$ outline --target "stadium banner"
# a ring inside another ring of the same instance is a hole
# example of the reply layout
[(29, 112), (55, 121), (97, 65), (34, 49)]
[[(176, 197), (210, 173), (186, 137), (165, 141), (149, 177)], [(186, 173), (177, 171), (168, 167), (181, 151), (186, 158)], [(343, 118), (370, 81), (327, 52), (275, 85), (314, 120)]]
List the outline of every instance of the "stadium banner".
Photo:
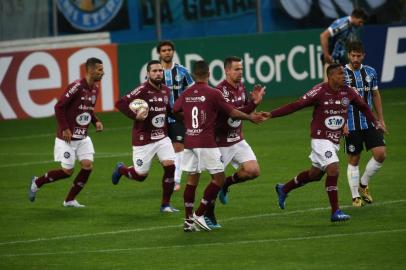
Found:
[[(204, 59), (209, 63), (211, 75), (210, 84), (214, 86), (223, 80), (225, 76), (223, 69), (223, 59), (227, 56), (237, 56), (243, 58), (244, 73), (243, 78), (248, 90), (255, 84), (263, 84), (267, 86), (266, 92), (268, 96), (291, 96), (299, 95), (310, 89), (315, 84), (323, 80), (323, 67), (319, 57), (321, 50), (319, 43), (320, 30), (309, 30), (305, 31), (277, 32), (268, 34), (194, 39), (175, 41), (176, 50), (175, 61), (180, 63), (190, 70), (194, 61)], [(139, 83), (144, 81), (146, 73), (146, 62), (152, 59), (158, 59), (155, 43), (131, 44), (120, 45), (118, 50), (120, 77), (120, 87), (121, 95), (135, 88)]]
[(85, 75), (85, 68), (84, 64), (87, 58), (92, 57), (97, 57), (103, 61), (105, 74), (100, 84), (101, 91), (96, 104), (96, 112), (106, 111), (110, 111), (114, 110), (114, 102), (119, 96), (118, 84), (117, 51), (116, 45), (100, 45), (100, 46), (33, 51), (27, 51), (6, 53), (0, 54), (0, 120), (9, 119), (34, 118), (46, 117), (54, 115), (54, 107), (59, 97), (66, 88), (68, 84)]
[(386, 26), (377, 25), (365, 27), (365, 28), (362, 34), (362, 40), (364, 44), (366, 53), (365, 59), (365, 63), (375, 68), (379, 77), (379, 87), (382, 88), (406, 87), (406, 24), (402, 25)]
[[(209, 63), (211, 75), (209, 83), (213, 86), (217, 85), (225, 76), (223, 69), (223, 59), (227, 56), (237, 56), (243, 59), (244, 74), (243, 79), (247, 89), (252, 89), (253, 85), (260, 84), (267, 86), (266, 93), (267, 97), (284, 96), (298, 96), (309, 90), (313, 86), (323, 80), (323, 66), (320, 60), (321, 49), (319, 36), (323, 29), (308, 30), (268, 33), (268, 34), (220, 37), (180, 40), (175, 42), (176, 49), (175, 62), (180, 63), (190, 70), (194, 61), (204, 59)], [(392, 87), (406, 87), (406, 56), (404, 42), (406, 38), (406, 25), (402, 26), (368, 26), (364, 27), (362, 38), (365, 44), (367, 55), (364, 63), (370, 65), (377, 69), (381, 89)], [(146, 72), (146, 62), (152, 59), (159, 59), (156, 50), (156, 43), (149, 42), (141, 44), (127, 44), (119, 46), (118, 54), (120, 75), (120, 94), (122, 95), (131, 90), (145, 80)]]

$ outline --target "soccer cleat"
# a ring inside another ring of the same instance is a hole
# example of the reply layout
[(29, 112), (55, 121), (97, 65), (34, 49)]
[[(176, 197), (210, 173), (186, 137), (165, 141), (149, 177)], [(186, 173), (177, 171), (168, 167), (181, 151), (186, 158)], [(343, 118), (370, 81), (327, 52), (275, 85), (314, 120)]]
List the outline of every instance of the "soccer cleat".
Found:
[(165, 213), (170, 213), (179, 212), (179, 210), (169, 205), (161, 205), (160, 210), (160, 212)]
[(178, 191), (182, 188), (181, 187), (180, 183), (175, 182), (174, 189), (174, 191)]
[(212, 219), (207, 216), (204, 216), (205, 221), (209, 228), (212, 229), (218, 229), (222, 227), (215, 219)]
[(219, 201), (223, 204), (227, 204), (228, 202), (228, 195), (229, 189), (224, 187), (220, 189), (219, 196)]
[(115, 168), (112, 174), (112, 181), (113, 185), (117, 185), (118, 184), (121, 177), (122, 176), (119, 171), (122, 166), (123, 168), (124, 164), (125, 163), (120, 162), (118, 163), (117, 163)]
[(67, 202), (65, 201), (63, 202), (63, 206), (66, 207), (81, 208), (85, 207), (86, 206), (81, 204), (76, 200), (72, 200)]
[(36, 193), (39, 189), (36, 184), (35, 181), (39, 178), (35, 176), (31, 178), (28, 190), (28, 197), (31, 202), (33, 202), (35, 201)]
[(211, 228), (206, 224), (205, 220), (204, 215), (200, 216), (197, 216), (194, 212), (193, 215), (192, 219), (195, 224), (200, 228), (206, 231), (211, 231)]
[(355, 197), (357, 198), (353, 198), (352, 203), (353, 206), (356, 207), (360, 207), (364, 206), (364, 202), (363, 201), (360, 197)]
[(279, 206), (281, 209), (285, 209), (285, 201), (287, 197), (287, 195), (284, 191), (283, 193), (283, 184), (277, 184), (275, 187), (276, 192), (278, 197), (278, 202)]
[(369, 204), (370, 204), (374, 201), (373, 200), (370, 194), (369, 195), (369, 191), (368, 187), (363, 188), (361, 187), (360, 186), (358, 190), (361, 197), (363, 201)]
[(198, 227), (194, 224), (193, 220), (189, 219), (185, 219), (183, 228), (184, 232), (193, 232), (200, 231)]
[(337, 222), (346, 221), (350, 219), (350, 216), (346, 214), (339, 209), (334, 212), (334, 213), (331, 217), (331, 222)]

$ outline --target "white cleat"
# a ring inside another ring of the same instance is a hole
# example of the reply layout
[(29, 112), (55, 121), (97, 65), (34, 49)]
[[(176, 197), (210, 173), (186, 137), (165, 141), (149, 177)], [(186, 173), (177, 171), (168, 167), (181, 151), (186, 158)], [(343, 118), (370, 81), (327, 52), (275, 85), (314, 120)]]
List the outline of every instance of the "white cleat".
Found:
[(76, 200), (72, 200), (67, 202), (65, 201), (63, 202), (63, 206), (66, 207), (82, 208), (86, 206), (81, 204)]
[(211, 229), (207, 224), (205, 220), (204, 215), (200, 216), (197, 216), (194, 212), (193, 215), (192, 219), (195, 224), (200, 228), (206, 231), (211, 231)]
[(31, 202), (33, 202), (35, 201), (36, 193), (39, 189), (36, 184), (35, 182), (38, 177), (34, 176), (33, 178), (32, 176), (30, 183), (28, 191), (28, 197)]

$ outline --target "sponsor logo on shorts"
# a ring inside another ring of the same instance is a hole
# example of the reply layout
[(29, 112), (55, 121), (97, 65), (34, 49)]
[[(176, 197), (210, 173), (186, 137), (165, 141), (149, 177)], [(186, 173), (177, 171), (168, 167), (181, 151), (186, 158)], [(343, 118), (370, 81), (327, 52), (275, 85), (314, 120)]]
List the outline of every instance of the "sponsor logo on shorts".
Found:
[(143, 161), (141, 159), (137, 159), (136, 161), (136, 165), (139, 167), (141, 167), (143, 165)]
[(70, 154), (69, 152), (64, 152), (63, 156), (64, 156), (65, 159), (69, 159), (71, 155)]
[(326, 159), (327, 158), (331, 158), (332, 156), (332, 152), (330, 151), (326, 151), (325, 154)]
[(220, 157), (220, 162), (223, 163), (224, 163), (224, 160), (222, 154)]

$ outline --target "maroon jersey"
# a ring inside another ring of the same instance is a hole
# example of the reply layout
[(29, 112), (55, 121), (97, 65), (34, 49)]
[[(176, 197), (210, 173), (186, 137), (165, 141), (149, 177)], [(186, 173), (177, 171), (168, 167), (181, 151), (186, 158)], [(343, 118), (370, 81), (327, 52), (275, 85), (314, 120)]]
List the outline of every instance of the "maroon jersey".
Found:
[(311, 137), (317, 139), (326, 139), (338, 144), (342, 133), (342, 129), (347, 119), (347, 111), (350, 104), (354, 105), (366, 115), (367, 119), (376, 124), (376, 119), (369, 107), (355, 91), (351, 87), (345, 86), (337, 91), (332, 90), (327, 83), (322, 83), (315, 86), (298, 100), (297, 101), (286, 105), (272, 111), (272, 117), (278, 117), (292, 113), (304, 107), (314, 106), (313, 117), (311, 124)]
[[(217, 121), (216, 126), (216, 139), (218, 147), (227, 147), (237, 143), (243, 140), (242, 125), (242, 120), (234, 120), (226, 115), (224, 114), (220, 114)], [(243, 112), (248, 114), (255, 110), (256, 106), (252, 101), (249, 101), (246, 91), (245, 87), (242, 83), (238, 84), (236, 88), (229, 83), (225, 80), (219, 84), (216, 88), (221, 91), (226, 102), (230, 104), (235, 108)]]
[[(132, 146), (139, 146), (144, 145), (161, 140), (167, 136), (167, 115), (170, 111), (169, 102), (169, 97), (170, 89), (163, 84), (159, 90), (154, 87), (148, 82), (146, 82), (140, 86), (121, 98), (120, 100), (116, 102), (116, 108), (129, 117), (134, 120), (132, 134)], [(143, 99), (148, 103), (149, 109), (148, 115), (146, 119), (142, 121), (135, 120), (135, 115), (129, 108), (129, 104), (135, 99)]]
[(81, 80), (77, 80), (70, 84), (65, 92), (59, 99), (54, 108), (55, 110), (55, 115), (58, 123), (57, 136), (58, 138), (63, 139), (62, 132), (63, 130), (70, 129), (72, 133), (72, 140), (80, 140), (87, 137), (89, 123), (95, 124), (98, 120), (94, 113), (94, 109), (99, 91), (99, 87), (95, 84), (90, 87), (87, 83), (86, 78)]
[(184, 115), (185, 135), (185, 148), (213, 148), (217, 147), (215, 136), (215, 126), (217, 117), (219, 113), (224, 113), (228, 115), (234, 108), (226, 102), (220, 91), (219, 91), (210, 87), (205, 83), (197, 82), (186, 90), (185, 90), (175, 103), (174, 108), (174, 113), (183, 111)]

